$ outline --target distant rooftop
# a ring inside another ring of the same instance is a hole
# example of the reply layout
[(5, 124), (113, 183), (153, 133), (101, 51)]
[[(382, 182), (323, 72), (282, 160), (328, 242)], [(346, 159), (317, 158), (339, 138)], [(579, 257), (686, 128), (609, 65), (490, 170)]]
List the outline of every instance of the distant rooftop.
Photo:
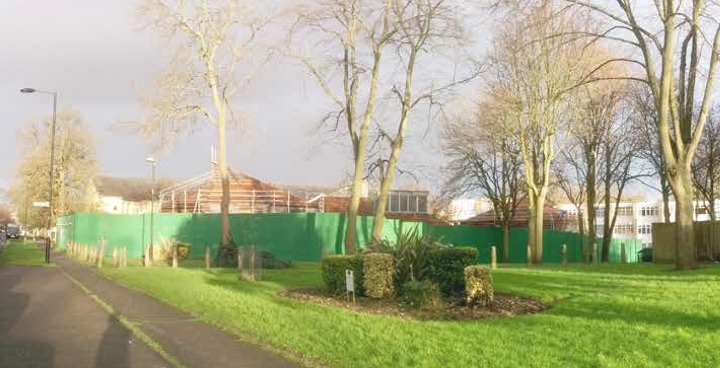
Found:
[[(96, 188), (99, 195), (106, 196), (121, 197), (128, 201), (143, 201), (151, 199), (151, 178), (137, 178), (105, 177), (103, 176), (96, 179)], [(180, 180), (165, 178), (157, 178), (155, 188), (157, 193), (160, 189), (177, 183)]]

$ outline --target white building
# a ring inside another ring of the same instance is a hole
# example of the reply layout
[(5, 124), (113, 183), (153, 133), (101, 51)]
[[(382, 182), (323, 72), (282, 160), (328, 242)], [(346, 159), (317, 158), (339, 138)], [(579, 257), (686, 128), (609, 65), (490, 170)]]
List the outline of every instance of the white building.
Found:
[(456, 199), (452, 201), (446, 209), (449, 219), (453, 221), (459, 221), (466, 220), (493, 209), (491, 201), (485, 198), (476, 198), (474, 199)]
[[(617, 210), (617, 217), (613, 233), (614, 238), (626, 239), (631, 238), (640, 240), (646, 247), (652, 247), (652, 223), (664, 222), (663, 201), (628, 201), (619, 203)], [(695, 215), (695, 221), (710, 221), (710, 216), (704, 201), (694, 201)], [(604, 220), (604, 204), (599, 204), (596, 208), (597, 217), (595, 225), (598, 235), (602, 235)], [(577, 215), (577, 208), (573, 205), (569, 203), (564, 203), (557, 207), (572, 215)], [(669, 205), (670, 222), (675, 222), (675, 202), (670, 200)], [(716, 201), (716, 218), (720, 218), (720, 201)], [(610, 217), (614, 216), (614, 203), (611, 207)]]

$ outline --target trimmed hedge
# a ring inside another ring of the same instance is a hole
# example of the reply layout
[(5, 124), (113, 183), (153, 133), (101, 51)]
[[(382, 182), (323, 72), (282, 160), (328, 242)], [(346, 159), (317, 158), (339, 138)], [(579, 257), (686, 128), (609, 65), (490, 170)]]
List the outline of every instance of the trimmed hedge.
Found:
[(427, 278), (437, 284), (441, 292), (445, 296), (450, 297), (463, 295), (465, 291), (465, 284), (464, 271), (466, 267), (476, 264), (478, 252), (476, 248), (466, 247), (451, 247), (433, 250), (428, 254), (427, 269)]
[(324, 282), (327, 288), (331, 293), (340, 294), (346, 292), (346, 281), (345, 271), (349, 269), (353, 271), (355, 294), (359, 296), (364, 295), (363, 257), (356, 255), (331, 255), (323, 257), (321, 262), (322, 276)]
[(464, 271), (465, 280), (466, 300), (468, 305), (478, 305), (487, 306), (493, 301), (494, 295), (494, 291), (492, 281), (492, 277), (491, 268), (484, 266), (467, 266)]
[(394, 293), (393, 277), (394, 271), (393, 262), (393, 254), (381, 253), (370, 253), (362, 256), (363, 260), (363, 274), (364, 280), (363, 284), (365, 293), (368, 297), (380, 299), (392, 297)]

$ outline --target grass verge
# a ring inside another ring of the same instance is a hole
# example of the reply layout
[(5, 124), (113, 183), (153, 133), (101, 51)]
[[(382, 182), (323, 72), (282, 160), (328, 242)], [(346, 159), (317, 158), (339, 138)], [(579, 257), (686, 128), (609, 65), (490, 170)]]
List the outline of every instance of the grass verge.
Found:
[(685, 273), (672, 272), (670, 266), (647, 265), (550, 267), (546, 268), (499, 268), (494, 274), (496, 291), (532, 296), (551, 304), (551, 309), (542, 314), (461, 322), (448, 321), (422, 322), (355, 312), (285, 299), (276, 295), (276, 291), (283, 288), (316, 286), (321, 284), (318, 264), (300, 264), (287, 270), (268, 270), (265, 275), (267, 281), (257, 283), (239, 282), (235, 270), (217, 270), (153, 268), (102, 269), (107, 276), (130, 287), (142, 290), (203, 320), (217, 325), (245, 338), (297, 353), (318, 362), (337, 367), (442, 367), (446, 366), (539, 367), (569, 366), (578, 367), (699, 367), (720, 366), (720, 356), (716, 354), (720, 333), (720, 309), (715, 305), (720, 296), (720, 267), (708, 267)]
[(46, 265), (43, 251), (34, 243), (24, 243), (20, 241), (10, 240), (0, 252), (0, 267), (5, 266), (35, 266), (40, 267), (53, 266), (52, 263)]

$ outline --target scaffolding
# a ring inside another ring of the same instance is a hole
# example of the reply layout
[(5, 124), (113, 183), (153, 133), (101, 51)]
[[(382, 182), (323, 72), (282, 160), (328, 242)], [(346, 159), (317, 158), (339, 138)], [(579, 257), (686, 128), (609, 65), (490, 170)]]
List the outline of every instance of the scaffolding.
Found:
[[(324, 212), (325, 208), (324, 204), (326, 195), (322, 193), (292, 193), (287, 190), (279, 189), (243, 174), (231, 173), (230, 186), (230, 200), (229, 209), (230, 213), (301, 213)], [(220, 213), (220, 209), (222, 197), (222, 185), (216, 174), (212, 171), (164, 189), (159, 192), (159, 211), (165, 213)]]

